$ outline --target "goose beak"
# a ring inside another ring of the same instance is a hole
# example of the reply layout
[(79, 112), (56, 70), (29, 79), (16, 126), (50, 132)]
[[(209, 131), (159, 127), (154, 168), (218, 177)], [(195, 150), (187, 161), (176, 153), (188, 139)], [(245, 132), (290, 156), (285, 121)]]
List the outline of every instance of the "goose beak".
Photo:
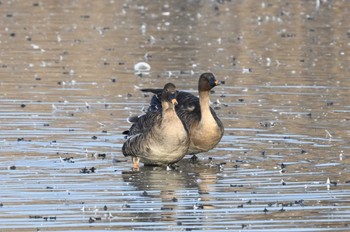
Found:
[(176, 99), (174, 97), (172, 100), (171, 98), (171, 102), (173, 105), (177, 105), (178, 103)]

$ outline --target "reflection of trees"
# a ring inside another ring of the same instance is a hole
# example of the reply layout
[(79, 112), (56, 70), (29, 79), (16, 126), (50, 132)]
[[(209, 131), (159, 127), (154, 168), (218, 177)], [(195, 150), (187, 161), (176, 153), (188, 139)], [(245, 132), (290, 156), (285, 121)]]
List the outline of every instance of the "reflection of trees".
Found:
[(168, 171), (163, 168), (153, 167), (141, 167), (139, 172), (132, 172), (123, 174), (123, 180), (133, 186), (138, 190), (139, 195), (132, 198), (126, 203), (125, 213), (125, 217), (131, 217), (140, 222), (151, 221), (173, 222), (175, 224), (181, 224), (181, 219), (192, 218), (194, 213), (202, 218), (205, 212), (201, 209), (210, 209), (214, 208), (211, 197), (210, 192), (213, 192), (213, 187), (216, 183), (217, 179), (216, 175), (219, 170), (216, 166), (210, 167), (205, 165), (188, 163), (188, 160), (184, 160), (179, 167), (175, 170)]

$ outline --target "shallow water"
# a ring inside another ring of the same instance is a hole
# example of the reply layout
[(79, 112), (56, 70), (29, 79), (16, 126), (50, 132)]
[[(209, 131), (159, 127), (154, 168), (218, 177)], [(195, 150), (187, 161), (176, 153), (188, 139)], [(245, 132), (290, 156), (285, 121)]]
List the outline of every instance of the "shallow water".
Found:
[[(0, 186), (0, 231), (83, 231), (124, 230), (147, 231), (152, 230), (267, 231), (350, 231), (350, 148), (349, 144), (350, 108), (349, 55), (350, 32), (347, 21), (350, 8), (347, 1), (216, 1), (155, 1), (151, 2), (125, 0), (121, 1), (0, 1), (1, 29), (0, 38)], [(160, 87), (171, 81), (180, 89), (196, 93), (197, 76), (206, 71), (214, 72), (226, 84), (215, 88), (211, 96), (213, 106), (225, 125), (225, 135), (217, 147), (192, 161), (188, 158), (180, 162), (175, 170), (142, 167), (139, 172), (130, 172), (132, 163), (120, 153), (124, 138), (121, 133), (130, 126), (125, 119), (130, 115), (141, 114), (151, 98), (137, 90), (143, 87)], [(134, 72), (134, 65), (141, 61), (149, 63), (152, 69), (147, 74), (139, 75)]]

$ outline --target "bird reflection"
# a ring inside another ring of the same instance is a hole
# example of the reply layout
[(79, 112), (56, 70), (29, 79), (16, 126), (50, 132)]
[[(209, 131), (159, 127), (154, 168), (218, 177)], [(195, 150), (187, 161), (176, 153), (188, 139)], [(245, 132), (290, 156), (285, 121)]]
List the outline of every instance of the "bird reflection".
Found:
[(182, 160), (174, 170), (167, 170), (161, 167), (151, 167), (143, 166), (136, 172), (129, 172), (123, 173), (123, 180), (130, 185), (135, 187), (138, 192), (140, 197), (132, 198), (127, 203), (131, 207), (139, 208), (133, 212), (131, 216), (137, 220), (143, 221), (145, 220), (174, 222), (176, 226), (182, 224), (180, 218), (184, 219), (190, 217), (194, 213), (205, 214), (205, 210), (214, 208), (211, 192), (215, 192), (215, 188), (217, 181), (217, 173), (221, 171), (219, 165), (213, 164), (209, 162), (207, 163), (189, 162), (189, 160)]

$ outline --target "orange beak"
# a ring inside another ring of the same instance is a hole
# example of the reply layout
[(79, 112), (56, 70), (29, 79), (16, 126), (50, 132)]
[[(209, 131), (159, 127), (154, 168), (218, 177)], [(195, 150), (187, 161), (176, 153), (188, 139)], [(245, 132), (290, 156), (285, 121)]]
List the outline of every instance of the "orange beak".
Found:
[(220, 81), (216, 80), (214, 81), (216, 82), (214, 82), (216, 86), (219, 85), (220, 85)]
[(171, 103), (174, 105), (177, 105), (178, 103), (176, 99), (174, 98), (175, 99), (171, 99)]

